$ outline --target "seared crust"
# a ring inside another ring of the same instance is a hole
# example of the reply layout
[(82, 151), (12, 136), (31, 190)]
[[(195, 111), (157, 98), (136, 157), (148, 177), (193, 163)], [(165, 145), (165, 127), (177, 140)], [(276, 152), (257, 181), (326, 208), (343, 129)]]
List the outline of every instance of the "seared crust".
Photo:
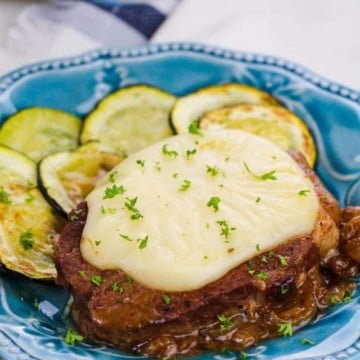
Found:
[[(134, 281), (130, 281), (122, 270), (102, 271), (92, 266), (82, 258), (80, 250), (80, 241), (87, 214), (87, 203), (80, 204), (74, 215), (78, 218), (66, 226), (61, 236), (56, 254), (56, 264), (59, 276), (58, 282), (69, 288), (74, 297), (73, 317), (78, 324), (82, 333), (92, 340), (110, 342), (124, 348), (127, 342), (146, 338), (156, 326), (171, 322), (172, 326), (178, 321), (183, 322), (185, 318), (190, 321), (204, 317), (213, 317), (223, 312), (225, 303), (227, 308), (232, 304), (238, 306), (240, 300), (255, 295), (269, 298), (278, 296), (285, 288), (287, 293), (303, 280), (307, 271), (320, 262), (321, 257), (337, 245), (338, 235), (337, 224), (340, 212), (336, 201), (326, 189), (301, 157), (294, 155), (296, 160), (313, 182), (321, 204), (318, 219), (312, 234), (291, 240), (279, 246), (271, 252), (258, 255), (250, 261), (235, 268), (220, 279), (196, 291), (167, 293), (171, 298), (171, 304), (166, 304), (163, 299), (164, 292), (148, 288)], [(100, 287), (90, 281), (93, 275), (100, 275), (103, 280)], [(114, 291), (112, 287), (114, 283), (122, 284), (123, 291)], [(264, 271), (268, 277), (263, 281), (257, 275)], [(281, 264), (281, 256), (286, 259), (287, 266)]]

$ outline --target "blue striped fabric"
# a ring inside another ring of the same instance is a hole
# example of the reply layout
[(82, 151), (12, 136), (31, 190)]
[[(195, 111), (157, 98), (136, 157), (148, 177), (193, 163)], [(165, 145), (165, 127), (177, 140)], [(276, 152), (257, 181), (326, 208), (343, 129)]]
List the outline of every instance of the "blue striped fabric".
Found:
[(135, 0), (88, 0), (86, 1), (102, 9), (115, 15), (120, 21), (124, 22), (132, 27), (142, 34), (145, 38), (149, 39), (162, 23), (180, 0), (145, 0), (141, 1)]

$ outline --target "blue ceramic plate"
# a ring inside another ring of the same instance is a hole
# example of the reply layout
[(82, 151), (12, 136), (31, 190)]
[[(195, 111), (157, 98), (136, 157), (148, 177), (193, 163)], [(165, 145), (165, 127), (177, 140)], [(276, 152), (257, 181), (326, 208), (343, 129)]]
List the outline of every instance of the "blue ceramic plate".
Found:
[[(271, 93), (280, 99), (307, 123), (315, 138), (318, 150), (317, 172), (342, 205), (360, 204), (360, 93), (326, 80), (295, 64), (269, 56), (238, 53), (195, 44), (166, 44), (123, 50), (100, 50), (76, 57), (27, 66), (0, 79), (0, 123), (17, 110), (32, 106), (47, 106), (61, 109), (83, 116), (92, 109), (103, 96), (119, 87), (140, 82), (155, 85), (177, 95), (182, 95), (204, 86), (226, 82), (241, 82), (258, 87)], [(15, 274), (3, 274), (0, 279), (0, 356), (7, 360), (48, 359), (129, 359), (133, 357), (103, 346), (95, 346), (83, 343), (72, 347), (65, 344), (62, 339), (68, 321), (66, 304), (69, 296), (63, 289), (54, 285), (30, 280)], [(318, 320), (290, 338), (281, 338), (265, 342), (248, 350), (248, 359), (360, 359), (360, 290), (351, 302), (334, 307)], [(226, 354), (207, 353), (194, 358), (198, 359), (235, 359), (239, 354), (230, 352)], [(304, 337), (315, 340), (318, 345), (310, 347), (301, 345), (299, 340)], [(34, 302), (38, 301), (40, 306), (34, 306)]]

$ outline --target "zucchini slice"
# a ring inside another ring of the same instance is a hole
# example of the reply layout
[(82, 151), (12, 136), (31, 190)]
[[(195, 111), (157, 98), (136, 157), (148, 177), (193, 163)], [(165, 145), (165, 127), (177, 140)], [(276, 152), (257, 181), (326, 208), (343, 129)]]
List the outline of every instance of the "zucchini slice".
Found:
[(226, 84), (211, 86), (203, 88), (195, 92), (180, 98), (176, 101), (171, 114), (171, 122), (174, 129), (178, 133), (185, 133), (189, 131), (189, 127), (192, 122), (200, 119), (203, 114), (212, 110), (242, 103), (255, 104), (265, 104), (280, 105), (278, 101), (269, 94), (254, 87), (243, 84), (235, 83)]
[(52, 206), (62, 215), (66, 217), (70, 212), (80, 202), (93, 190), (98, 179), (107, 172), (101, 168), (102, 154), (100, 150), (100, 145), (96, 142), (90, 142), (83, 145), (73, 152), (62, 152), (50, 155), (42, 160), (38, 167), (38, 175), (40, 187), (44, 195)]
[(316, 155), (315, 145), (312, 136), (304, 122), (298, 117), (287, 109), (278, 106), (266, 105), (256, 105), (242, 104), (240, 105), (214, 110), (205, 114), (199, 121), (199, 128), (204, 130), (237, 129), (243, 130), (265, 138), (277, 144), (286, 151), (291, 150), (296, 150), (302, 152), (310, 166), (314, 166)]
[(56, 217), (51, 208), (36, 187), (36, 165), (32, 160), (13, 150), (0, 146), (0, 170), (2, 175), (0, 181), (0, 261), (8, 268), (33, 278), (42, 279), (52, 279), (56, 277), (56, 272), (53, 260), (54, 242), (62, 224)]
[(19, 112), (7, 119), (0, 131), (0, 144), (5, 145), (26, 155), (37, 162), (44, 157), (54, 152), (63, 151), (74, 149), (78, 146), (78, 140), (81, 124), (81, 120), (77, 117), (71, 114), (58, 110), (38, 107), (34, 107)]
[(114, 93), (107, 96), (99, 103), (95, 110), (90, 113), (86, 119), (81, 136), (81, 142), (85, 143), (92, 140), (98, 140), (101, 145), (101, 150), (105, 152), (115, 153), (123, 157), (128, 155), (138, 150), (172, 135), (173, 133), (169, 123), (169, 115), (175, 101), (174, 96), (160, 89), (146, 85), (135, 85), (118, 90)]

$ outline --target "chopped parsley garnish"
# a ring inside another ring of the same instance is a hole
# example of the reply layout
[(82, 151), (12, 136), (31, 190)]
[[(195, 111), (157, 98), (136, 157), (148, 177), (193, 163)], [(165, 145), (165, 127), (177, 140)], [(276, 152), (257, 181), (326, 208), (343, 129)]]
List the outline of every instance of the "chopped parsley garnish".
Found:
[(256, 244), (256, 250), (258, 251), (262, 250), (260, 248), (260, 244)]
[(140, 167), (144, 168), (145, 164), (145, 161), (143, 160), (136, 160), (136, 165), (137, 163)]
[(78, 273), (80, 276), (85, 277), (86, 275), (86, 274), (85, 270), (79, 270)]
[(202, 136), (202, 134), (200, 130), (199, 129), (199, 124), (198, 120), (195, 120), (191, 122), (188, 128), (189, 133), (193, 134), (194, 135)]
[(117, 171), (110, 173), (109, 178), (109, 182), (111, 183), (115, 183), (117, 174)]
[(118, 185), (114, 184), (111, 187), (107, 187), (105, 190), (105, 195), (104, 193), (103, 199), (108, 199), (113, 198), (118, 195), (124, 194), (126, 190), (125, 189), (122, 185), (120, 186), (116, 186)]
[(261, 175), (257, 175), (249, 168), (248, 164), (244, 161), (243, 163), (245, 168), (250, 175), (251, 173), (251, 175), (259, 180), (265, 181), (268, 180), (275, 180), (277, 179), (275, 175), (276, 171), (277, 170), (273, 170), (265, 173)]
[(103, 206), (101, 206), (101, 214), (108, 215), (112, 215), (116, 213), (116, 208), (106, 208)]
[(186, 159), (187, 159), (189, 160), (191, 156), (195, 155), (197, 151), (195, 148), (191, 150), (187, 150), (186, 153)]
[(138, 242), (140, 242), (139, 246), (139, 250), (140, 248), (141, 250), (145, 248), (146, 246), (147, 248), (148, 238), (149, 240), (148, 236), (145, 236), (145, 237), (141, 239), (142, 238), (137, 239)]
[(206, 166), (207, 170), (206, 172), (212, 176), (215, 176), (219, 174), (219, 169), (215, 166), (213, 166), (213, 167), (208, 165)]
[(300, 342), (303, 345), (312, 345), (310, 346), (316, 345), (316, 342), (310, 339), (306, 338), (302, 338)]
[(263, 271), (259, 272), (256, 276), (258, 278), (262, 280), (266, 280), (269, 276), (267, 272)]
[(249, 269), (248, 272), (250, 275), (254, 275), (255, 274), (255, 270), (251, 269)]
[(247, 360), (247, 354), (245, 352), (241, 351), (240, 356), (240, 360)]
[(25, 202), (30, 203), (34, 201), (35, 199), (35, 198), (31, 193), (27, 193), (27, 195), (25, 199)]
[(280, 259), (280, 264), (283, 266), (287, 266), (288, 264), (288, 263), (287, 259), (283, 256), (282, 255), (278, 255), (279, 261)]
[(182, 184), (179, 188), (178, 190), (184, 192), (188, 190), (191, 185), (191, 181), (190, 181), (186, 179), (184, 179)]
[(231, 159), (230, 158), (228, 155), (225, 159), (226, 163), (227, 162)]
[(307, 195), (310, 191), (311, 190), (302, 189), (304, 190), (300, 190), (298, 193), (299, 196), (307, 196)]
[(125, 281), (129, 283), (132, 283), (133, 281), (133, 279), (130, 275), (126, 274), (125, 277)]
[(28, 230), (22, 233), (21, 234), (19, 238), (20, 243), (24, 250), (28, 250), (32, 248), (33, 248), (34, 242), (35, 242), (34, 235), (31, 230), (31, 229)]
[(0, 202), (1, 202), (7, 205), (11, 204), (12, 202), (9, 197), (8, 193), (2, 188), (4, 187), (1, 187), (0, 190)]
[(281, 295), (286, 295), (284, 294), (288, 293), (289, 289), (289, 286), (286, 284), (282, 284), (280, 287), (280, 291)]
[(228, 238), (230, 234), (230, 231), (233, 231), (237, 229), (234, 227), (230, 227), (228, 223), (228, 221), (224, 220), (220, 220), (216, 222), (220, 227), (221, 233), (220, 231), (220, 235), (225, 237), (225, 239), (229, 239)]
[(215, 213), (216, 212), (219, 210), (219, 204), (221, 201), (221, 199), (219, 197), (215, 196), (216, 197), (211, 197), (207, 203), (207, 207), (212, 207)]
[(69, 219), (71, 222), (78, 221), (79, 219), (78, 215), (74, 213), (72, 213), (69, 217)]
[(169, 295), (163, 294), (162, 297), (164, 303), (168, 305), (171, 303), (171, 297), (167, 296)]
[(261, 199), (259, 196), (258, 196), (255, 201), (257, 203), (259, 203)]
[(352, 293), (348, 290), (346, 290), (345, 293), (343, 300), (343, 302), (348, 302), (352, 300)]
[(268, 260), (266, 256), (262, 256), (261, 261), (261, 263), (265, 263), (264, 264), (268, 263)]
[(178, 173), (174, 173), (172, 176), (174, 176), (172, 177), (176, 179), (178, 177)]
[(91, 278), (91, 282), (97, 286), (100, 286), (103, 280), (101, 276), (99, 275), (93, 275)]
[(206, 260), (208, 259), (208, 256), (204, 255), (206, 256), (203, 256), (203, 259)]
[(129, 241), (133, 241), (134, 239), (128, 236), (129, 235), (119, 234), (120, 236), (121, 237), (126, 240)]
[(72, 346), (76, 344), (76, 342), (80, 342), (84, 340), (84, 337), (77, 333), (74, 329), (70, 328), (69, 328), (66, 333), (64, 338), (64, 342), (67, 344)]
[(280, 323), (282, 324), (278, 324), (278, 331), (277, 329), (278, 334), (279, 334), (285, 337), (287, 336), (291, 336), (293, 335), (293, 331), (292, 324), (290, 323)]
[(99, 246), (101, 243), (101, 241), (99, 240), (95, 240), (95, 246)]
[(227, 317), (223, 314), (219, 315), (217, 317), (220, 323), (221, 330), (226, 330), (232, 327), (233, 325), (233, 323), (230, 318)]
[(119, 293), (123, 292), (123, 288), (122, 285), (117, 282), (114, 282), (113, 286), (112, 284), (112, 290), (115, 292), (119, 292)]
[(133, 220), (137, 220), (141, 218), (143, 218), (143, 216), (140, 212), (136, 207), (137, 199), (139, 198), (135, 197), (133, 198), (126, 198), (125, 206), (132, 214), (130, 218)]
[(161, 170), (160, 163), (158, 162), (156, 162), (155, 165), (155, 171), (156, 169), (159, 173)]
[(336, 295), (332, 295), (334, 296), (331, 296), (330, 300), (330, 304), (333, 305), (335, 305), (341, 303), (341, 301)]
[(162, 153), (167, 156), (176, 158), (178, 156), (178, 152), (177, 152), (174, 150), (170, 150), (168, 149), (168, 145), (166, 144), (164, 144), (162, 148)]

